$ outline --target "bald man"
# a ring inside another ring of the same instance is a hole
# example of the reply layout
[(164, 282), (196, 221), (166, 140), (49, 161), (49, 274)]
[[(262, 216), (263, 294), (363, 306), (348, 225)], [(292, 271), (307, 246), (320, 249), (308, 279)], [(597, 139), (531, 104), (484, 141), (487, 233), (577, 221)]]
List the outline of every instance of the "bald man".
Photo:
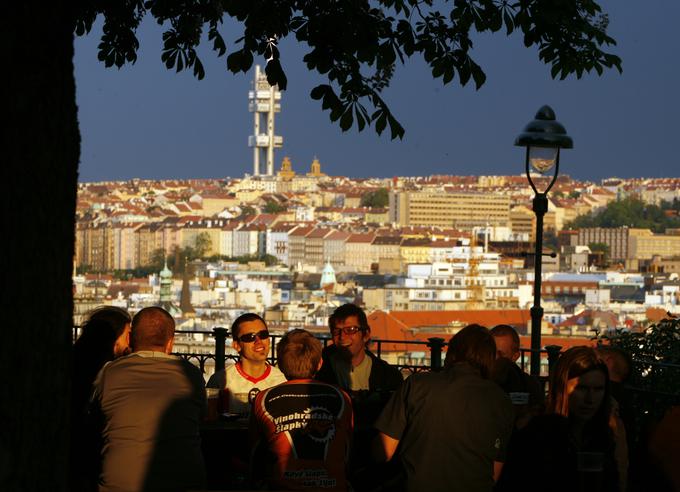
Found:
[(131, 354), (104, 365), (95, 382), (91, 410), (100, 416), (104, 446), (101, 453), (102, 465), (99, 480), (99, 492), (154, 490), (181, 491), (205, 488), (205, 470), (200, 446), (199, 425), (206, 405), (202, 374), (195, 366), (170, 354), (173, 346), (175, 322), (168, 312), (157, 306), (140, 310), (133, 318), (131, 328)]

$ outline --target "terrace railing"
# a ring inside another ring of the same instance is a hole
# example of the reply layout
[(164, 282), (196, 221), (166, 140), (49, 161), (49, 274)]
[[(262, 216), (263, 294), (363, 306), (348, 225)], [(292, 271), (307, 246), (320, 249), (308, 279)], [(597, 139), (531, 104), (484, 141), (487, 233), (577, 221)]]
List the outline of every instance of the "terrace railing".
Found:
[[(405, 376), (418, 372), (434, 370), (440, 370), (443, 366), (443, 357), (445, 353), (446, 340), (438, 337), (432, 337), (425, 341), (413, 341), (378, 339), (371, 339), (371, 349), (377, 357), (382, 359), (386, 354), (385, 345), (400, 345), (404, 347), (403, 353), (392, 364), (400, 370)], [(210, 331), (175, 331), (175, 335), (212, 337), (215, 341), (210, 351), (202, 352), (175, 352), (174, 354), (194, 364), (205, 374), (208, 365), (213, 365), (215, 372), (225, 368), (227, 361), (235, 362), (239, 355), (227, 353), (226, 344), (229, 333), (227, 329), (222, 327), (217, 327)], [(549, 346), (540, 351), (539, 357), (547, 358), (550, 368), (559, 355), (561, 347), (557, 346)], [(272, 364), (276, 364), (276, 346), (283, 335), (277, 334), (271, 334), (270, 352), (267, 360)], [(528, 366), (528, 358), (531, 354), (531, 349), (522, 349), (519, 363), (523, 370)], [(325, 348), (329, 343), (331, 338), (326, 335), (315, 334)], [(80, 336), (80, 327), (75, 326), (73, 332), (73, 342)], [(414, 350), (406, 350), (407, 347)]]

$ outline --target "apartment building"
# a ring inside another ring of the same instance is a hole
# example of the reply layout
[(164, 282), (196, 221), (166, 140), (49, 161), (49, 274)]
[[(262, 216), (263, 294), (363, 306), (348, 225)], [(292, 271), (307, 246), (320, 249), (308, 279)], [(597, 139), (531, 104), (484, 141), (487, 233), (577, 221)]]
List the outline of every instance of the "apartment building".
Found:
[(151, 264), (153, 253), (157, 250), (163, 248), (163, 235), (162, 233), (163, 223), (150, 223), (140, 226), (136, 231), (136, 241), (137, 255), (139, 266), (146, 266)]
[(411, 264), (416, 264), (429, 263), (431, 260), (431, 240), (428, 238), (424, 238), (404, 238), (401, 243), (400, 248), (401, 260), (404, 265)]
[(680, 257), (680, 234), (654, 234), (649, 230), (643, 230), (637, 229), (631, 235), (629, 241), (628, 258), (638, 260), (649, 260), (656, 256), (663, 258)]
[(289, 232), (288, 236), (289, 256), (289, 266), (295, 268), (306, 263), (305, 258), (305, 246), (306, 236), (315, 228), (312, 226), (300, 226)]
[(531, 209), (523, 205), (519, 205), (512, 208), (509, 213), (510, 227), (513, 234), (519, 234), (526, 235), (532, 241), (534, 241), (535, 231), (535, 215)]
[(359, 272), (370, 272), (372, 264), (377, 262), (377, 259), (373, 257), (373, 251), (371, 245), (375, 238), (375, 233), (354, 233), (346, 240), (345, 249), (345, 264), (348, 269)]
[(336, 230), (324, 238), (323, 245), (324, 250), (323, 255), (324, 259), (331, 262), (331, 265), (336, 269), (345, 265), (345, 247), (347, 239), (352, 235), (348, 232)]
[(466, 192), (447, 192), (443, 190), (433, 190), (431, 191), (403, 191), (391, 192), (389, 198), (389, 211), (390, 221), (403, 226), (414, 225), (424, 225), (446, 227), (452, 227), (463, 230), (470, 230), (476, 226), (483, 226), (490, 223), (500, 226), (508, 226), (511, 200), (510, 196), (495, 193), (489, 194)]
[(632, 229), (627, 227), (609, 228), (596, 227), (592, 228), (582, 228), (578, 230), (578, 236), (577, 245), (588, 245), (594, 243), (606, 244), (609, 249), (608, 255), (611, 261), (625, 261), (629, 257), (629, 240)]
[(310, 265), (321, 266), (325, 264), (326, 260), (324, 256), (324, 239), (330, 235), (333, 231), (327, 228), (316, 228), (305, 236), (305, 262)]
[(233, 230), (233, 251), (232, 253), (234, 257), (249, 256), (258, 256), (264, 253), (265, 249), (266, 229), (264, 225), (250, 224)]
[(284, 265), (290, 265), (289, 254), (289, 233), (295, 229), (298, 226), (294, 224), (278, 224), (267, 230), (266, 250), (267, 254), (274, 256)]

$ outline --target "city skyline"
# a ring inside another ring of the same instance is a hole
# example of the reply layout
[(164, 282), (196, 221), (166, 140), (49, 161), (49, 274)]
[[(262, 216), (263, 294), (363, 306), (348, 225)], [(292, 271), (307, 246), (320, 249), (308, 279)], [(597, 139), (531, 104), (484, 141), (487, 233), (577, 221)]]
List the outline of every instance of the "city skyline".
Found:
[[(423, 64), (412, 59), (407, 67), (398, 67), (393, 85), (384, 96), (407, 131), (403, 141), (390, 141), (388, 135), (377, 136), (372, 129), (343, 133), (308, 95), (312, 87), (324, 80), (309, 73), (300, 61), (302, 49), (284, 40), (281, 55), (289, 78), (289, 89), (283, 93), (282, 111), (277, 117), (277, 132), (284, 136), (285, 147), (276, 153), (275, 168), (289, 155), (297, 172), (305, 172), (316, 155), (327, 174), (360, 177), (381, 177), (441, 174), (456, 175), (515, 175), (523, 173), (523, 150), (513, 146), (514, 139), (542, 104), (550, 104), (574, 140), (574, 150), (564, 151), (560, 170), (574, 178), (598, 181), (604, 177), (677, 176), (677, 157), (673, 145), (680, 99), (674, 88), (680, 84), (680, 70), (666, 61), (673, 58), (670, 22), (680, 13), (680, 5), (665, 1), (665, 16), (656, 17), (658, 10), (635, 9), (633, 5), (601, 2), (610, 15), (610, 33), (620, 44), (610, 50), (623, 58), (623, 76), (612, 70), (599, 77), (592, 74), (557, 82), (549, 78), (549, 68), (538, 61), (535, 51), (524, 49), (520, 37), (477, 36), (475, 54), (489, 77), (481, 91), (436, 82)], [(238, 177), (252, 169), (252, 152), (246, 141), (253, 127), (246, 99), (253, 73), (232, 75), (223, 67), (224, 61), (203, 48), (201, 55), (207, 71), (206, 80), (196, 81), (190, 73), (175, 74), (166, 70), (160, 61), (161, 41), (159, 27), (146, 22), (140, 30), (140, 53), (137, 65), (119, 70), (107, 69), (95, 58), (100, 24), (90, 36), (77, 39), (75, 60), (82, 143), (80, 181), (124, 180), (136, 177), (153, 179)], [(227, 28), (224, 33), (227, 43), (239, 36)]]

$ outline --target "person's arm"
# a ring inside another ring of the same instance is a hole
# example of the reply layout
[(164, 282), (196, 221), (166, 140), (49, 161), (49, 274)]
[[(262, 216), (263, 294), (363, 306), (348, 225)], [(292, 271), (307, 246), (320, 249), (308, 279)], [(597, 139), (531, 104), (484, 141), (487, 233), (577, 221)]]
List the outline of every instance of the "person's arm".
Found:
[(379, 446), (373, 451), (377, 461), (382, 462), (390, 461), (394, 455), (397, 449), (399, 442), (399, 440), (391, 437), (381, 432), (380, 431), (378, 440)]
[(494, 482), (497, 482), (500, 477), (504, 463), (499, 461), (494, 461), (493, 464), (493, 478)]
[(412, 375), (391, 397), (375, 424), (375, 428), (379, 433), (374, 441), (373, 450), (374, 459), (379, 462), (389, 461), (394, 456), (407, 425), (406, 408), (411, 385), (415, 379)]

